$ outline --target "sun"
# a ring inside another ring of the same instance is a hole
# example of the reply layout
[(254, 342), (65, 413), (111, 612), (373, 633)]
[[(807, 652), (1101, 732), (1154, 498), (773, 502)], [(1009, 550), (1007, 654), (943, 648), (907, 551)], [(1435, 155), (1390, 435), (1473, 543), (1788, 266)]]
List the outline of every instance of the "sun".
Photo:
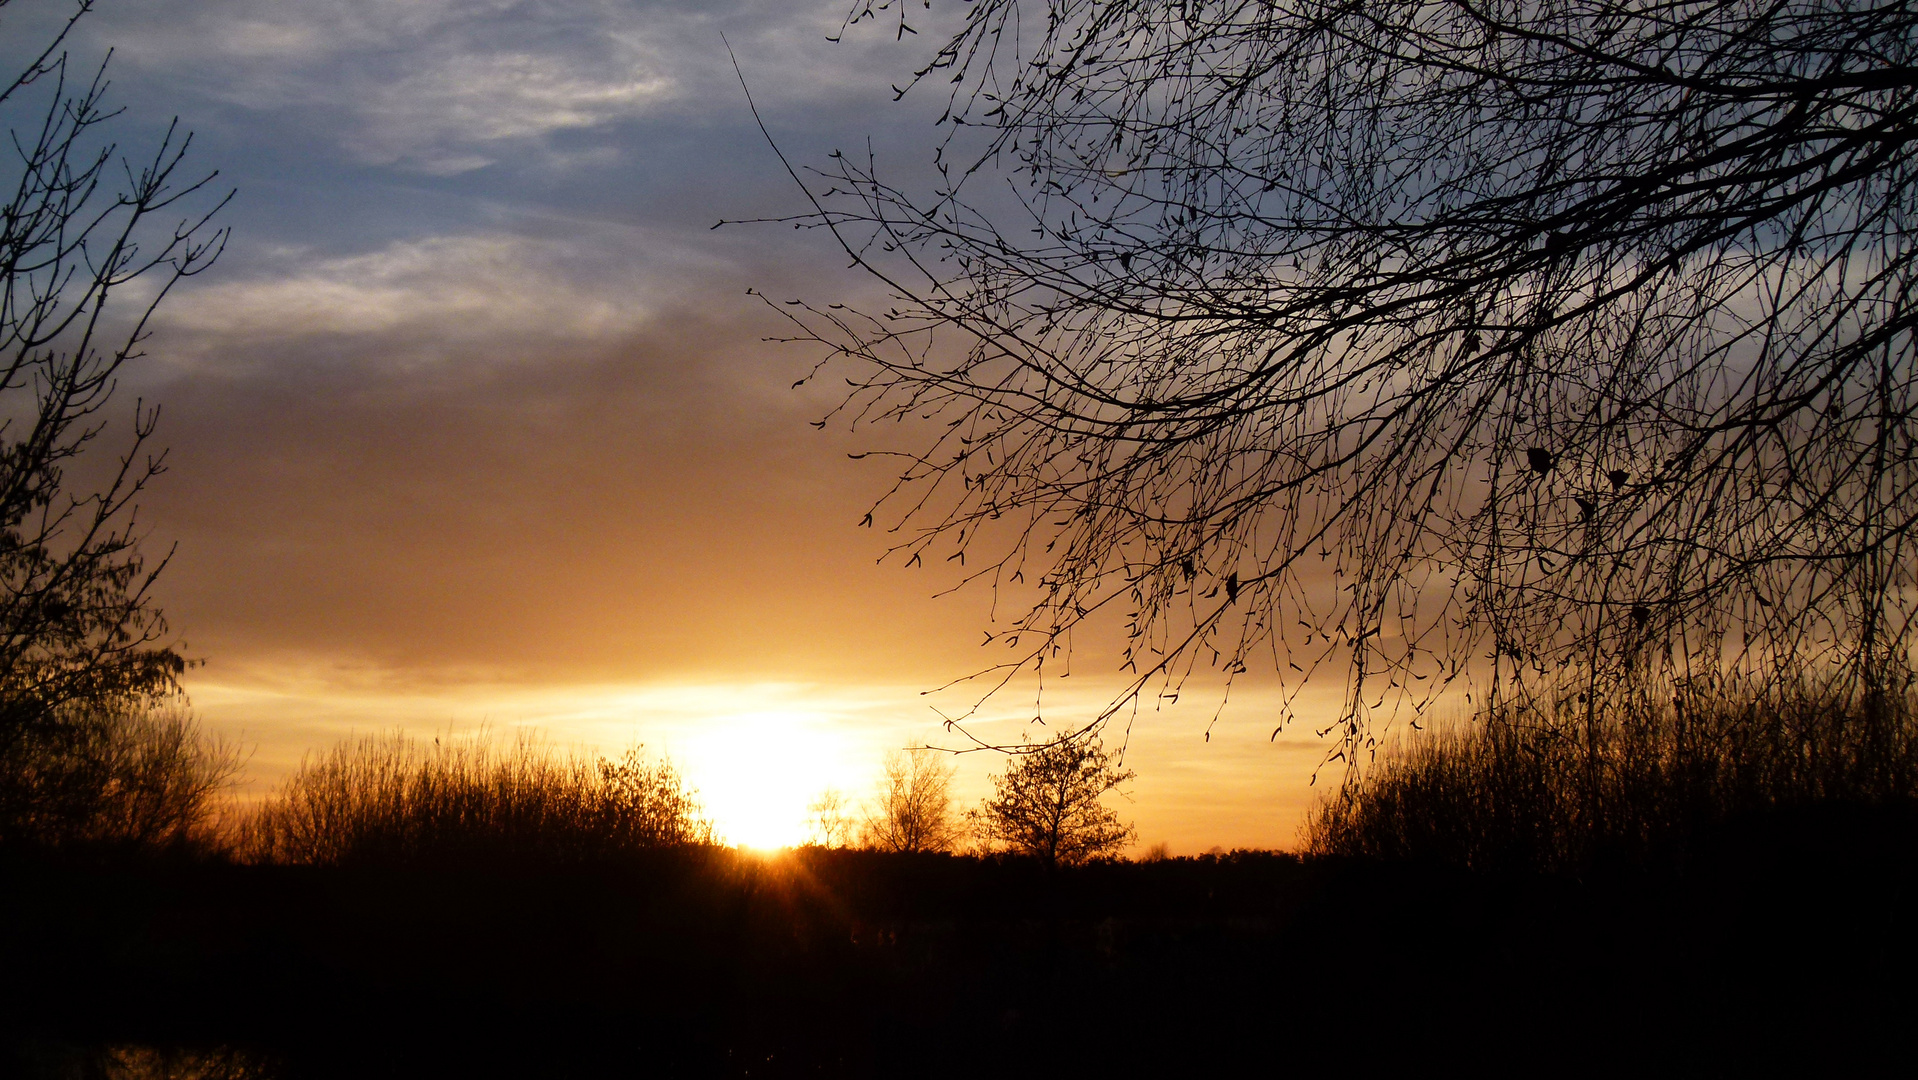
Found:
[(714, 716), (689, 735), (675, 756), (683, 755), (685, 772), (704, 810), (725, 842), (762, 850), (798, 845), (806, 841), (809, 806), (827, 786), (847, 787), (848, 766), (842, 738), (823, 716), (793, 711), (761, 711)]

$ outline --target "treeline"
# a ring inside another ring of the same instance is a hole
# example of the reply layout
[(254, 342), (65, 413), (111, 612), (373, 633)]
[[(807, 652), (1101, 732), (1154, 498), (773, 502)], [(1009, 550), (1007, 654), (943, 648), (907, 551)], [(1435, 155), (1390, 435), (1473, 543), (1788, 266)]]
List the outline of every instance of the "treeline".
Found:
[[(254, 803), (235, 798), (242, 756), (237, 745), (204, 732), (184, 706), (148, 701), (53, 715), (15, 745), (5, 764), (0, 847), (209, 855), (241, 862), (297, 865), (404, 864), (491, 858), (552, 863), (604, 860), (652, 848), (710, 845), (724, 841), (676, 766), (636, 746), (615, 757), (562, 750), (526, 732), (503, 740), (486, 733), (421, 739), (398, 732), (356, 736), (307, 757), (275, 791)], [(856, 804), (831, 787), (812, 806), (809, 846), (907, 853), (1013, 854), (1064, 866), (1117, 856), (1136, 834), (1100, 799), (1129, 777), (1096, 740), (1037, 745), (1011, 757), (988, 799), (963, 811), (950, 793), (954, 770), (940, 752), (922, 748), (891, 753), (869, 797)]]
[[(27, 1076), (176, 1075), (184, 1053), (203, 1077), (383, 1075), (1140, 1075), (1229, 1072), (1265, 1049), (1293, 1063), (1348, 1027), (1354, 1001), (1379, 1010), (1367, 1061), (1426, 1065), (1446, 1058), (1515, 1071), (1574, 1052), (1596, 1069), (1658, 1060), (1679, 1071), (1722, 1072), (1880, 1052), (1906, 1006), (1878, 990), (1918, 961), (1905, 903), (1918, 879), (1911, 805), (1912, 706), (1801, 686), (1788, 696), (1695, 687), (1660, 709), (1550, 713), (1518, 708), (1403, 743), (1313, 820), (1306, 856), (1260, 853), (1180, 859), (961, 857), (938, 851), (814, 845), (774, 860), (716, 845), (693, 792), (673, 767), (636, 750), (613, 758), (567, 752), (533, 739), (358, 737), (313, 755), (264, 801), (221, 805), (239, 756), (176, 708), (76, 715), (64, 766), (42, 759), (38, 775), (95, 778), (41, 788), (66, 795), (8, 819), (0, 891), (0, 1064)], [(947, 768), (934, 755), (897, 755), (864, 812)], [(1085, 778), (1038, 750), (1008, 763), (992, 798), (1008, 802), (1019, 766)], [(1836, 808), (1805, 835), (1763, 831), (1774, 815)], [(194, 853), (194, 858), (43, 858), (47, 852)], [(117, 1074), (106, 1066), (126, 1054), (160, 1063)], [(1739, 839), (1740, 821), (1758, 820), (1757, 846)]]
[[(1741, 826), (1823, 807), (1884, 816), (1918, 808), (1918, 694), (1872, 692), (1803, 679), (1763, 688), (1721, 682), (1639, 687), (1601, 700), (1577, 696), (1506, 703), (1404, 738), (1315, 807), (1300, 837), (1304, 855), (1442, 864), (1469, 870), (1580, 875), (1608, 871), (1680, 871)], [(217, 856), (241, 862), (303, 865), (398, 864), (489, 858), (555, 863), (606, 860), (634, 851), (721, 842), (684, 775), (638, 746), (614, 757), (563, 751), (535, 737), (366, 735), (310, 755), (276, 791), (254, 803), (233, 797), (242, 757), (235, 743), (207, 734), (178, 702), (151, 701), (62, 711), (21, 729), (0, 754), (0, 848)], [(1027, 857), (1068, 866), (1117, 856), (1137, 834), (1100, 800), (1130, 776), (1096, 740), (1042, 745), (1009, 758), (988, 799), (962, 810), (951, 796), (952, 768), (934, 751), (894, 752), (869, 798), (856, 805), (831, 788), (813, 806), (810, 845)]]

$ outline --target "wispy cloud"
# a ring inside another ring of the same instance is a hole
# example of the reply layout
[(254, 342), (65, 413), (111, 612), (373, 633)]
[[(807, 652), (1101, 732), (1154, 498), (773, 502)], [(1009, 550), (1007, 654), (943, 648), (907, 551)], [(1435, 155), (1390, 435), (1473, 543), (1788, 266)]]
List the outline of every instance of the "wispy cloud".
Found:
[(372, 163), (410, 162), (429, 172), (458, 172), (491, 164), (491, 155), (471, 149), (508, 140), (532, 138), (567, 128), (586, 128), (643, 112), (653, 104), (678, 95), (676, 80), (635, 56), (630, 64), (632, 74), (622, 78), (620, 70), (580, 70), (560, 57), (532, 52), (451, 53), (415, 72), (370, 86), (356, 104), (367, 123), (349, 139), (350, 148)]
[(555, 345), (599, 341), (630, 333), (726, 272), (723, 260), (686, 249), (644, 229), (591, 241), (487, 232), (394, 242), (372, 251), (326, 258), (303, 248), (284, 248), (256, 257), (243, 273), (182, 292), (161, 309), (158, 326), (166, 335), (168, 357), (190, 361), (246, 355), (268, 341), (282, 346), (313, 338), (355, 339), (386, 364), (455, 355), (468, 359), (507, 356), (536, 342), (547, 353)]
[[(90, 30), (146, 76), (193, 84), (199, 94), (252, 111), (296, 111), (360, 162), (446, 175), (480, 168), (557, 132), (599, 127), (670, 111), (691, 117), (741, 106), (720, 34), (727, 33), (751, 71), (790, 104), (858, 82), (870, 88), (872, 68), (857, 54), (880, 43), (878, 37), (834, 48), (824, 42), (845, 14), (842, 0), (769, 3), (447, 0), (166, 0), (96, 19)], [(840, 63), (820, 63), (829, 50)]]

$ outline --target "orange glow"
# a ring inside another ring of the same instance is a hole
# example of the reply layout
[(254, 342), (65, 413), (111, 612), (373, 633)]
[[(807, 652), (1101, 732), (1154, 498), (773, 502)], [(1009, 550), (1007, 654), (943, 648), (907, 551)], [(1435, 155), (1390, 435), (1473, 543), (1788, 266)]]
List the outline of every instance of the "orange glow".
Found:
[[(506, 739), (523, 730), (568, 751), (616, 756), (637, 745), (673, 763), (726, 843), (767, 850), (806, 842), (808, 806), (831, 786), (855, 816), (875, 791), (886, 752), (910, 745), (958, 745), (962, 738), (912, 714), (927, 711), (918, 687), (800, 682), (705, 681), (577, 684), (503, 683), (476, 678), (409, 685), (403, 673), (294, 667), (241, 669), (215, 661), (238, 677), (219, 682), (196, 671), (192, 705), (211, 728), (248, 746), (247, 794), (265, 796), (298, 765), (301, 756), (361, 733), (402, 730), (422, 738), (489, 730)], [(1272, 700), (1256, 691), (1241, 689), (1224, 719), (1212, 721), (1214, 703), (1168, 706), (1147, 715), (1129, 735), (1126, 765), (1139, 773), (1114, 808), (1138, 825), (1141, 847), (1167, 841), (1175, 853), (1188, 854), (1214, 847), (1289, 847), (1310, 803), (1327, 784), (1308, 785), (1327, 748), (1304, 722), (1271, 739)], [(991, 792), (989, 776), (1007, 766), (1000, 754), (959, 755), (954, 810), (969, 808)], [(1049, 707), (1062, 716), (1088, 716), (1114, 692), (1112, 684), (1074, 678), (1072, 688), (1049, 694)], [(985, 738), (1013, 744), (1035, 730), (1009, 701), (1001, 713), (972, 725)], [(1334, 689), (1316, 712), (1336, 708)]]
[(845, 739), (830, 727), (826, 718), (801, 712), (765, 711), (713, 716), (688, 733), (674, 751), (705, 810), (726, 842), (763, 850), (800, 844), (807, 839), (808, 806), (827, 786), (845, 787), (867, 781), (851, 758)]

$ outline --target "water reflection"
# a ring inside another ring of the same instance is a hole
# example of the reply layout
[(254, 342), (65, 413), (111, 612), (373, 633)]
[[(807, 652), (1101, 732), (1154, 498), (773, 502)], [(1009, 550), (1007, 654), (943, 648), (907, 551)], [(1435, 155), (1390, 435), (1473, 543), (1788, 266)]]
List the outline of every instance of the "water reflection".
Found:
[(164, 1047), (129, 1044), (95, 1047), (41, 1044), (24, 1048), (20, 1063), (25, 1066), (23, 1076), (29, 1080), (273, 1080), (279, 1072), (263, 1055), (231, 1047), (196, 1048)]

